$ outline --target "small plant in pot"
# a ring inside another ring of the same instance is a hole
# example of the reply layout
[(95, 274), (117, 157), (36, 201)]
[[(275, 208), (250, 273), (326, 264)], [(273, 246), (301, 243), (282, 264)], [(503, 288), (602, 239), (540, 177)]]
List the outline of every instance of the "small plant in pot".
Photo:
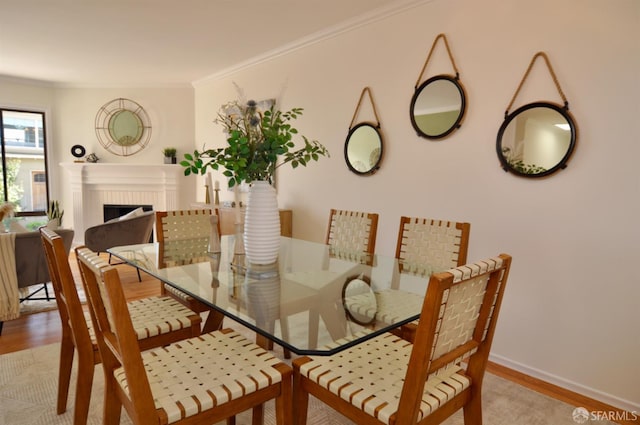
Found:
[(166, 164), (176, 164), (177, 162), (176, 156), (177, 152), (176, 148), (169, 147), (164, 149), (163, 148), (164, 162)]
[(56, 229), (60, 227), (62, 223), (62, 219), (64, 214), (64, 210), (60, 209), (59, 202), (55, 200), (54, 201), (50, 201), (47, 210), (47, 216), (49, 220), (47, 227), (54, 229)]

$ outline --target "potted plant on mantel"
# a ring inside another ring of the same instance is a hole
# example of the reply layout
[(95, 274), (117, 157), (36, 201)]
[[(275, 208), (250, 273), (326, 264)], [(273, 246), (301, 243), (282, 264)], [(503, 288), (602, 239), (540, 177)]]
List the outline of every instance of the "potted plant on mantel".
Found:
[(176, 164), (177, 162), (176, 156), (177, 152), (176, 148), (170, 147), (168, 147), (163, 149), (164, 161), (165, 164)]
[[(245, 216), (244, 241), (246, 255), (249, 262), (255, 264), (270, 264), (276, 261), (277, 257), (280, 235), (279, 215), (275, 190), (271, 185), (275, 171), (279, 167), (288, 163), (295, 169), (299, 166), (305, 166), (312, 161), (318, 161), (321, 156), (329, 156), (328, 150), (316, 140), (310, 140), (301, 135), (304, 145), (297, 149), (293, 137), (299, 132), (289, 123), (302, 115), (303, 108), (295, 108), (284, 112), (277, 109), (273, 104), (263, 112), (255, 101), (251, 100), (245, 104), (235, 101), (223, 105), (219, 111), (215, 122), (222, 125), (228, 136), (226, 147), (199, 151), (195, 150), (192, 154), (186, 154), (180, 164), (185, 167), (184, 174), (205, 174), (207, 167), (217, 171), (222, 166), (230, 188), (245, 182), (251, 183)], [(272, 230), (266, 241), (255, 239), (265, 233), (266, 228)], [(259, 253), (259, 247), (271, 247), (268, 253)], [(264, 213), (266, 207), (269, 213)]]

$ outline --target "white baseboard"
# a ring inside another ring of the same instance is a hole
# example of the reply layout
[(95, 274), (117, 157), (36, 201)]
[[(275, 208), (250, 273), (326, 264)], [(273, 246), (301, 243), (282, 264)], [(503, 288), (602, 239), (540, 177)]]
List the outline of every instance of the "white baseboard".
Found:
[(618, 397), (583, 385), (529, 366), (519, 363), (498, 355), (490, 354), (489, 359), (492, 362), (524, 374), (541, 380), (568, 390), (629, 412), (634, 412), (640, 415), (640, 404), (629, 401)]

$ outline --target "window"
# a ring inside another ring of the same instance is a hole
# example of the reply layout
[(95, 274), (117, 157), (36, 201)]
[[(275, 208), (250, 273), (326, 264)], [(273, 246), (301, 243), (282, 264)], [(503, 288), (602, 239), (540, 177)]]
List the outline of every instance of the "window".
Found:
[(48, 202), (48, 177), (46, 163), (46, 133), (44, 125), (45, 119), (44, 113), (0, 108), (0, 126), (2, 130), (0, 134), (0, 171), (2, 171), (2, 181), (0, 185), (0, 203), (10, 202), (15, 205), (16, 216), (28, 216), (45, 215)]

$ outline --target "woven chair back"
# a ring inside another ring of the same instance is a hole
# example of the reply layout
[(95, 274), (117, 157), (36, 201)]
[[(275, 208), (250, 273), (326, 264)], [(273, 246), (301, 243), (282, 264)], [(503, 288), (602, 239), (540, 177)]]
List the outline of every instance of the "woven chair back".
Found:
[(466, 262), (470, 229), (470, 223), (465, 223), (403, 216), (400, 220), (398, 239), (396, 249), (396, 256), (398, 260), (400, 273), (406, 273), (427, 277), (434, 273), (444, 271), (465, 264)]
[(218, 225), (216, 221), (217, 217), (211, 210), (192, 210), (160, 211), (156, 212), (156, 232), (158, 239), (160, 251), (160, 267), (168, 267), (182, 265), (198, 262), (207, 261), (212, 227)]
[(329, 245), (330, 255), (333, 257), (364, 264), (372, 264), (377, 234), (378, 214), (374, 213), (340, 210), (332, 209), (330, 212), (329, 224), (325, 243)]

